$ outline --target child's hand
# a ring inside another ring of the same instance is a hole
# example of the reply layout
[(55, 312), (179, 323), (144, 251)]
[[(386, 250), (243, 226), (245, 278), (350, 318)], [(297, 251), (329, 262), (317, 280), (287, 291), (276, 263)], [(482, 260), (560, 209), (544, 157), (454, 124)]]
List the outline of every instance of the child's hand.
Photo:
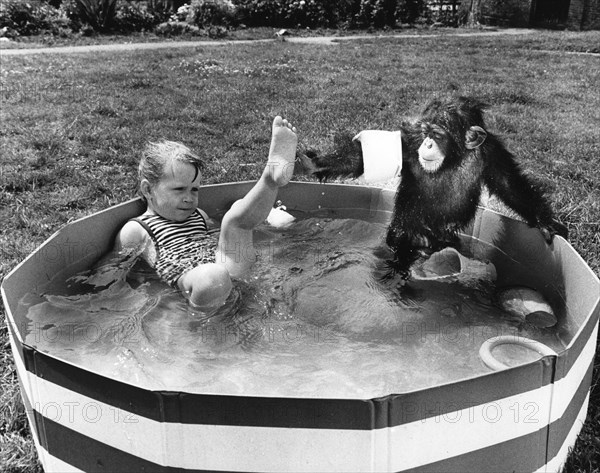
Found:
[(96, 269), (94, 273), (89, 276), (85, 282), (90, 285), (98, 287), (103, 287), (108, 286), (114, 282), (119, 279), (119, 275), (120, 271), (118, 266), (110, 265), (106, 265), (100, 267)]

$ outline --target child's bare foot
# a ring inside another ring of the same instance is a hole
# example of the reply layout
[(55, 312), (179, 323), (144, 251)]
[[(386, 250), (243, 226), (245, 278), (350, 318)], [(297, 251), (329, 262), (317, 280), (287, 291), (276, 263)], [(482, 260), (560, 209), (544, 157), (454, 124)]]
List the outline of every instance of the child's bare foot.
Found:
[(285, 119), (277, 115), (273, 121), (272, 134), (272, 139), (267, 166), (268, 174), (275, 184), (280, 187), (286, 185), (290, 180), (293, 174), (296, 151), (297, 141), (296, 129)]

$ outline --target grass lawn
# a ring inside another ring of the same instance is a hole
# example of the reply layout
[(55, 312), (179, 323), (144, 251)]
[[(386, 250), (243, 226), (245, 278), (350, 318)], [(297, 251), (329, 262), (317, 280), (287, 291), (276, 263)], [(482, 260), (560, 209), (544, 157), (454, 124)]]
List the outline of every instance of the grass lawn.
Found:
[[(495, 37), (376, 38), (330, 45), (313, 45), (279, 42), (136, 52), (2, 57), (0, 69), (1, 126), (0, 131), (0, 278), (52, 233), (67, 222), (133, 197), (136, 192), (136, 167), (140, 150), (148, 140), (166, 138), (183, 141), (206, 158), (205, 183), (217, 183), (257, 178), (268, 149), (272, 116), (282, 113), (297, 126), (303, 145), (326, 148), (335, 129), (361, 130), (368, 128), (395, 129), (403, 118), (415, 116), (430, 97), (453, 92), (477, 96), (489, 102), (488, 127), (501, 135), (532, 175), (546, 185), (558, 217), (569, 226), (571, 243), (598, 275), (600, 270), (600, 77), (599, 57), (568, 52), (598, 51), (600, 32), (576, 33), (542, 32), (534, 35)], [(0, 466), (2, 471), (27, 473), (39, 471), (13, 368), (2, 307), (0, 317)], [(600, 472), (600, 359), (597, 355), (588, 420), (567, 465), (566, 472)]]

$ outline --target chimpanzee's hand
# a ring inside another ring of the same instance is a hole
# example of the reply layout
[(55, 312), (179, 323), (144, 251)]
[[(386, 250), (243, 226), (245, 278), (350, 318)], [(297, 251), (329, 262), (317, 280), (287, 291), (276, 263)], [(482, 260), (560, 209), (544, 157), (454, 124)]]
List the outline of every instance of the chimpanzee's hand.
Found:
[(563, 224), (555, 220), (552, 221), (552, 222), (546, 225), (540, 225), (539, 229), (547, 243), (551, 244), (555, 235), (559, 234), (558, 235), (568, 240), (568, 228)]

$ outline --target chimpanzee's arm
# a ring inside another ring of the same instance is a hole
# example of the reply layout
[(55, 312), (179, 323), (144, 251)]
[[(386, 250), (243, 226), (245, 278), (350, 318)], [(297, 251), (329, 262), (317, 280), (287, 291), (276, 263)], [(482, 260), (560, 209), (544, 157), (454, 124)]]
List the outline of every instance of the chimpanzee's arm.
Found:
[(521, 171), (513, 156), (495, 137), (489, 135), (481, 151), (486, 158), (483, 180), (490, 192), (496, 195), (508, 206), (525, 219), (530, 226), (538, 228), (542, 233), (545, 239), (550, 243), (554, 235), (558, 233), (566, 237), (566, 227), (555, 221), (552, 210), (542, 190), (529, 178)]
[(334, 136), (334, 147), (332, 152), (321, 155), (317, 151), (307, 150), (305, 154), (309, 161), (303, 160), (303, 163), (310, 173), (316, 177), (322, 182), (332, 178), (341, 178), (345, 177), (356, 178), (364, 173), (364, 166), (361, 145), (359, 141), (353, 141), (353, 135), (349, 133), (339, 133)]

